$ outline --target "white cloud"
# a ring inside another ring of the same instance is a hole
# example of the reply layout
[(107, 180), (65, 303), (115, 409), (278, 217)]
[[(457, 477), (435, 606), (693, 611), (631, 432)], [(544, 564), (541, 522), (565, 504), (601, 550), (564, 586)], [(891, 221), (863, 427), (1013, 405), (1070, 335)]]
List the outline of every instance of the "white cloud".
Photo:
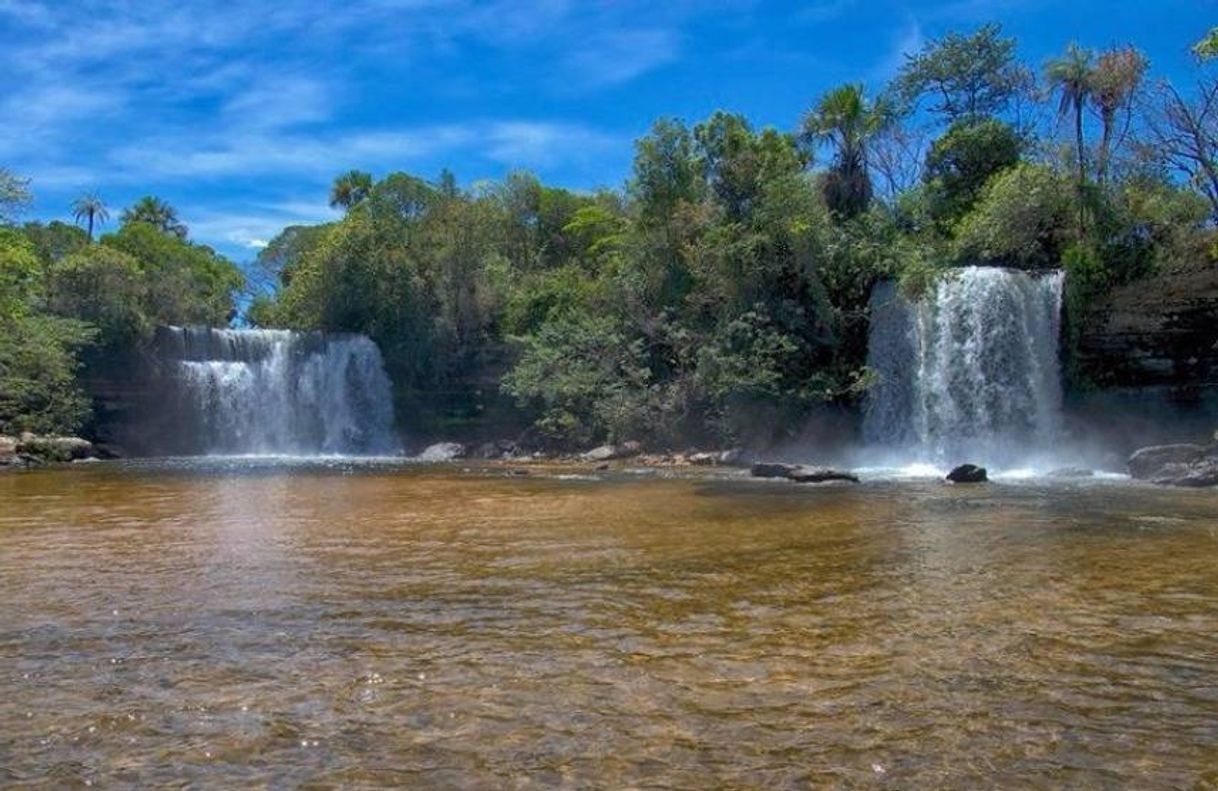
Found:
[(626, 82), (677, 58), (679, 46), (678, 38), (673, 31), (664, 29), (641, 29), (606, 32), (587, 40), (580, 49), (566, 58), (563, 79), (568, 90), (581, 90)]

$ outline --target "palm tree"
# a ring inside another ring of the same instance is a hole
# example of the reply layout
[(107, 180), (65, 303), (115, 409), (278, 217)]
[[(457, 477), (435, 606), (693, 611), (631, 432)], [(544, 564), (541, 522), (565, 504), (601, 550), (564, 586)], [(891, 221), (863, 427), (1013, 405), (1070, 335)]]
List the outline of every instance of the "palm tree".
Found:
[(1060, 93), (1059, 116), (1063, 118), (1074, 112), (1078, 176), (1078, 185), (1080, 197), (1086, 182), (1086, 162), (1083, 120), (1084, 109), (1092, 91), (1092, 51), (1078, 47), (1078, 43), (1071, 43), (1062, 58), (1052, 60), (1046, 65), (1045, 74), (1051, 90)]
[(87, 234), (89, 242), (92, 242), (95, 222), (103, 224), (109, 220), (108, 210), (101, 198), (95, 192), (86, 194), (72, 203), (73, 217), (78, 224), (83, 220), (87, 222)]
[(824, 181), (825, 197), (830, 209), (841, 216), (848, 218), (865, 211), (871, 200), (873, 190), (868, 169), (868, 145), (872, 139), (890, 125), (893, 116), (885, 102), (867, 102), (862, 84), (846, 84), (827, 92), (803, 121), (803, 138), (814, 145), (829, 144), (835, 149), (835, 160)]
[(335, 179), (330, 194), (330, 206), (334, 208), (341, 207), (345, 210), (349, 210), (362, 201), (370, 194), (373, 186), (373, 178), (371, 174), (357, 170), (351, 170)]
[(149, 224), (167, 234), (173, 235), (180, 239), (185, 240), (188, 234), (188, 227), (180, 221), (176, 209), (166, 202), (152, 196), (145, 196), (140, 199), (132, 206), (124, 211), (120, 217), (124, 225), (137, 222)]
[(1102, 135), (1096, 162), (1096, 177), (1101, 186), (1105, 183), (1110, 162), (1113, 138), (1115, 133), (1117, 116), (1122, 108), (1128, 107), (1143, 78), (1148, 65), (1146, 58), (1134, 47), (1126, 47), (1108, 51), (1100, 55), (1091, 73), (1091, 101), (1100, 116), (1102, 127)]

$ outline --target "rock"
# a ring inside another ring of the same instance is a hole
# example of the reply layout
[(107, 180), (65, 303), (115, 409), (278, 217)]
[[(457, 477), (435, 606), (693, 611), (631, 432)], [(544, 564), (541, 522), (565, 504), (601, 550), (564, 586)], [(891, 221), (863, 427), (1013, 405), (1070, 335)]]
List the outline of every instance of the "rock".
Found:
[(971, 464), (964, 464), (955, 468), (946, 476), (946, 480), (955, 483), (980, 483), (988, 481), (987, 469)]
[(93, 444), (87, 440), (78, 437), (64, 436), (48, 436), (23, 433), (17, 441), (14, 450), (18, 457), (28, 457), (43, 462), (67, 462), (96, 456)]
[(636, 456), (641, 452), (641, 444), (632, 440), (618, 445), (603, 445), (583, 453), (580, 457), (585, 461), (600, 462)]
[(1046, 474), (1048, 478), (1067, 479), (1089, 478), (1094, 476), (1094, 472), (1091, 469), (1078, 467), (1065, 467), (1053, 470)]
[(441, 442), (428, 446), (417, 456), (418, 460), (428, 462), (446, 462), (464, 458), (467, 450), (465, 446), (459, 443), (451, 442)]
[(753, 477), (766, 478), (787, 478), (790, 474), (799, 470), (800, 466), (781, 463), (767, 463), (759, 462), (752, 465), (750, 469), (750, 475)]
[(0, 435), (0, 466), (10, 466), (19, 463), (17, 450), (18, 440), (14, 437), (6, 435)]
[(516, 447), (515, 443), (509, 440), (498, 440), (485, 442), (475, 448), (469, 455), (473, 458), (489, 460), (506, 459), (516, 457)]
[(1153, 483), (1172, 486), (1197, 488), (1218, 486), (1218, 459), (1206, 459), (1190, 464), (1166, 464), (1150, 479)]
[(800, 467), (786, 474), (787, 479), (801, 483), (818, 483), (836, 481), (859, 483), (859, 479), (853, 473), (826, 468), (814, 468)]
[(1177, 444), (1142, 448), (1131, 455), (1128, 460), (1129, 473), (1134, 479), (1145, 480), (1155, 479), (1168, 465), (1190, 465), (1201, 461), (1206, 457), (1208, 449), (1204, 446), (1192, 444)]
[(730, 449), (722, 451), (690, 452), (684, 456), (689, 464), (697, 466), (733, 466), (739, 464), (743, 456), (743, 451), (739, 449)]

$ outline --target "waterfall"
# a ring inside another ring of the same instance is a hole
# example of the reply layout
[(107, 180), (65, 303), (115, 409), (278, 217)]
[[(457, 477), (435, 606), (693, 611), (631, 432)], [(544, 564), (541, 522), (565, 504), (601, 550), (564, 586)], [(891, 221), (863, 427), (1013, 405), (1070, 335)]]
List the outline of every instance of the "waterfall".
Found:
[(879, 376), (865, 403), (863, 432), (869, 447), (883, 448), (912, 460), (953, 463), (971, 461), (1001, 465), (1018, 463), (1051, 449), (1061, 430), (1062, 398), (1059, 346), (1062, 273), (1035, 275), (998, 268), (970, 267), (952, 273), (916, 302), (901, 296), (893, 283), (880, 283), (872, 293), (868, 365)]
[(377, 345), (364, 336), (281, 331), (166, 327), (159, 332), (159, 348), (177, 392), (181, 429), (191, 434), (186, 445), (207, 453), (275, 454), (383, 454), (400, 450), (394, 433), (391, 389)]

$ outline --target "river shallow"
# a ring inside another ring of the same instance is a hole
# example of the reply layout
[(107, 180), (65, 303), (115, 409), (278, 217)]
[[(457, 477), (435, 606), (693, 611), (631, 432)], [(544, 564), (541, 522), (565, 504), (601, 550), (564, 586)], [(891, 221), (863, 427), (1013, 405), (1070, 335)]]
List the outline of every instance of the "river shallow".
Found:
[(972, 489), (913, 479), (816, 488), (719, 476), (611, 475), (602, 479), (559, 468), (514, 478), (508, 470), (329, 463), (294, 465), (236, 462), (101, 463), (0, 476), (0, 786), (57, 787), (77, 785), (547, 787), (1218, 787), (1218, 493), (1156, 489), (1120, 481), (1000, 482)]

